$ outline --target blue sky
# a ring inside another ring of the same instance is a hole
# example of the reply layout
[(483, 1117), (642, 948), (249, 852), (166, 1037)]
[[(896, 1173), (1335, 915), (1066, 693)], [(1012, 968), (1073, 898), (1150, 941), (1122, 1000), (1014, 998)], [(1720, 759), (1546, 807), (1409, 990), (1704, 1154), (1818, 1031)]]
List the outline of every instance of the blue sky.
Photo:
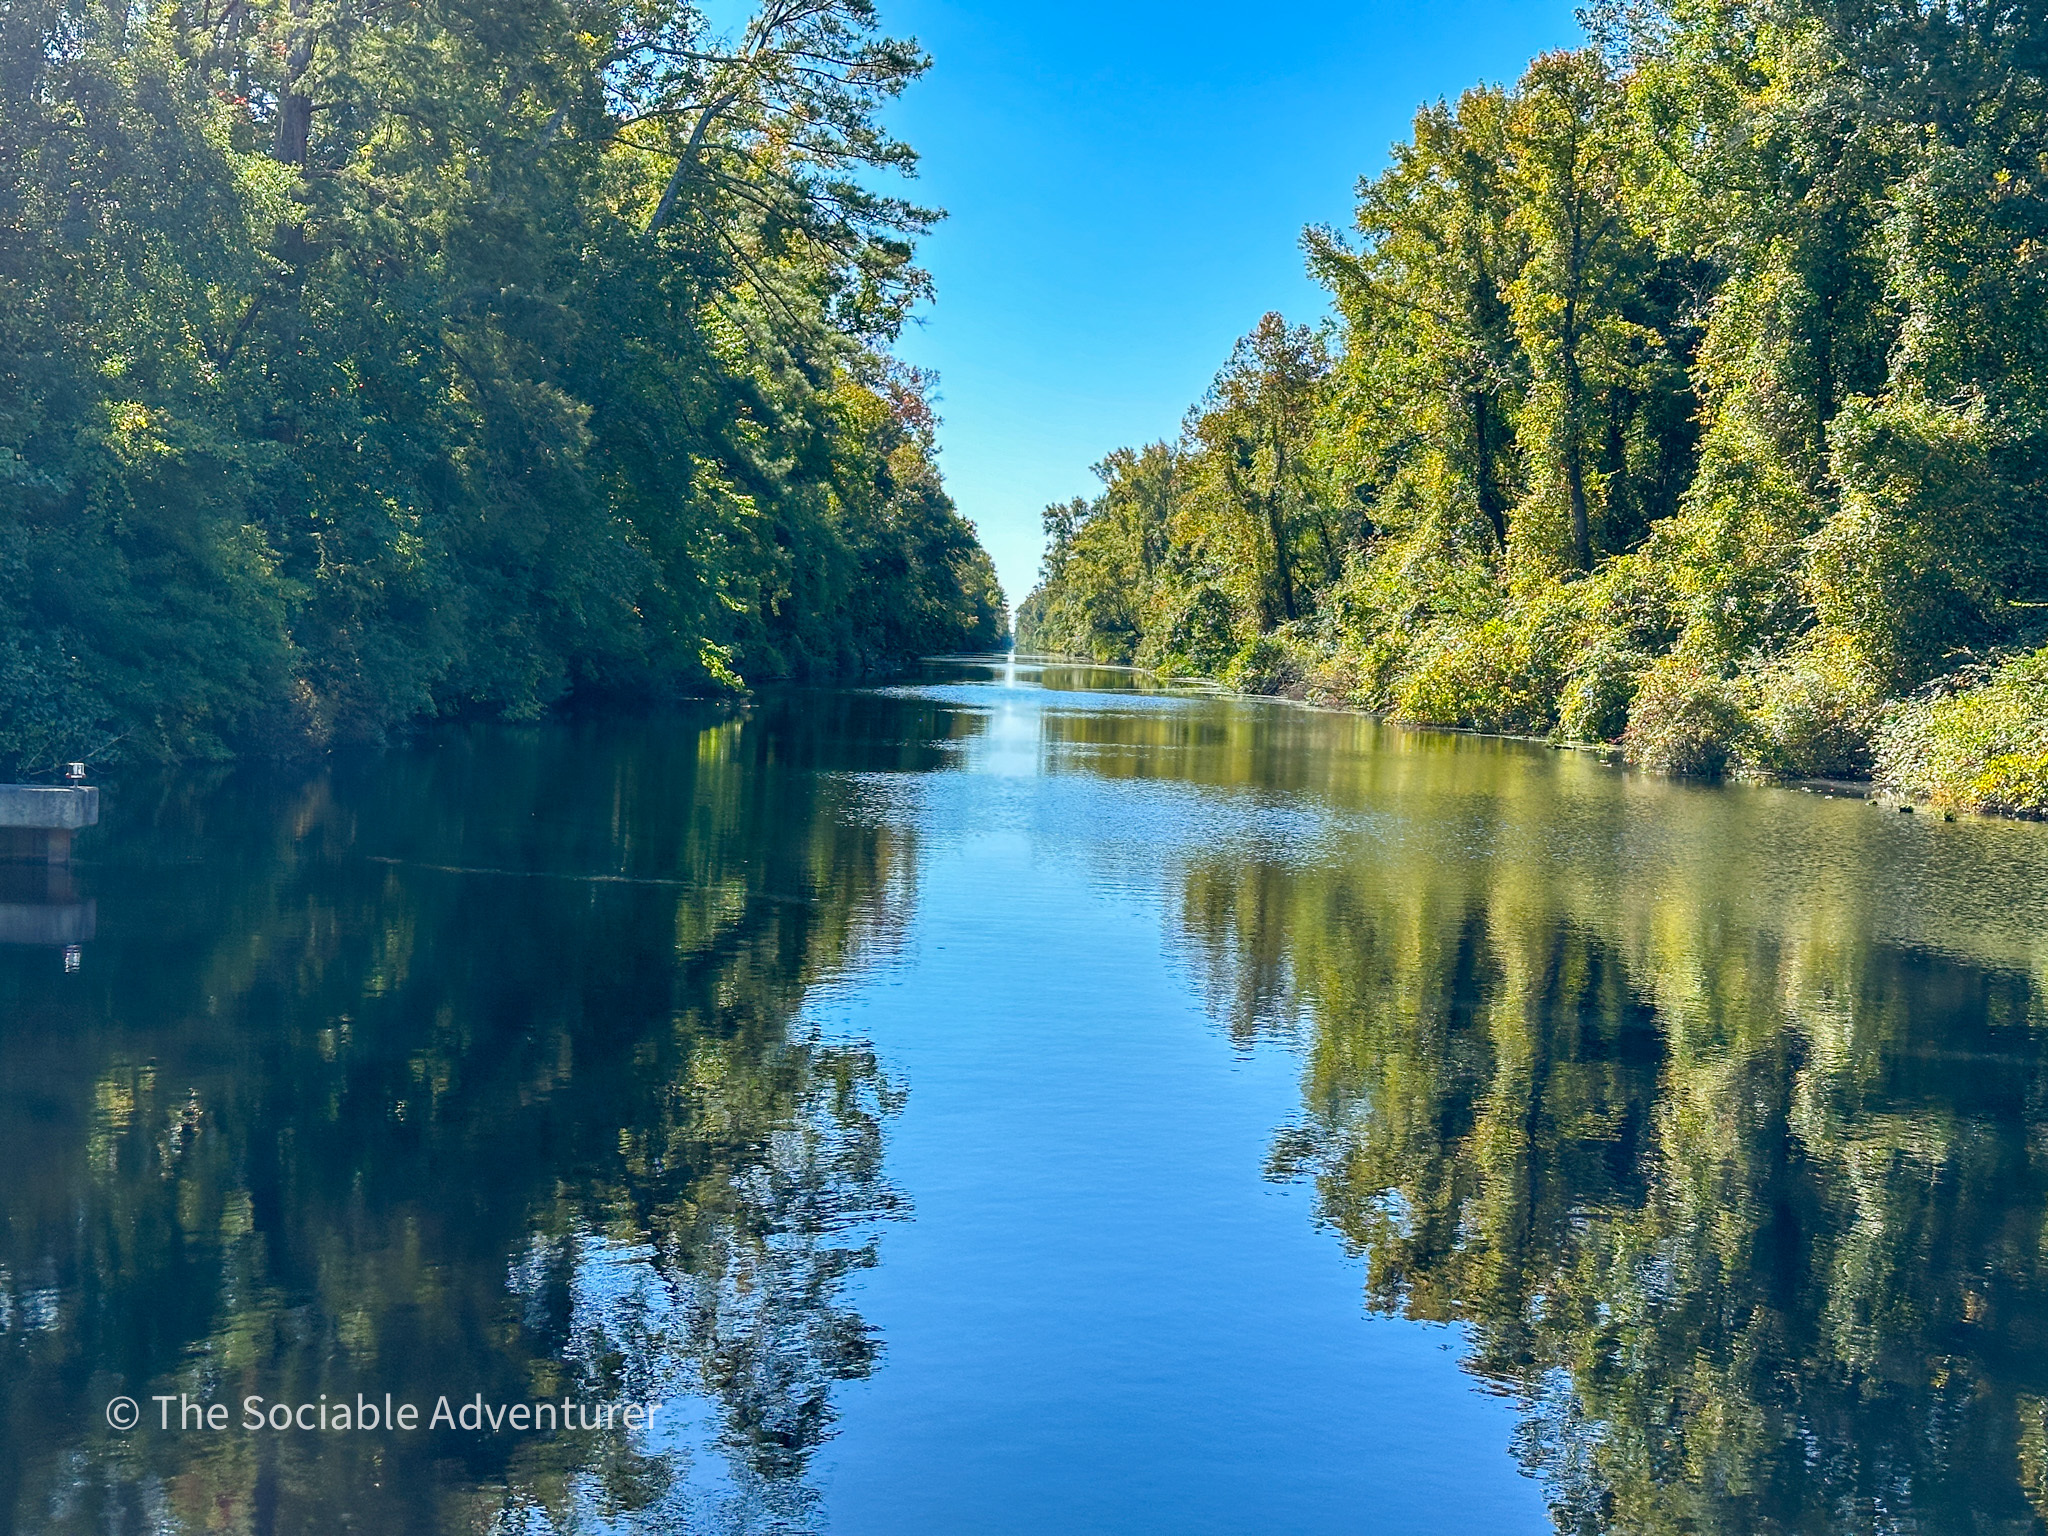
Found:
[(1321, 0), (1224, 8), (1197, 0), (959, 4), (950, 0), (878, 0), (887, 31), (918, 36), (935, 65), (891, 111), (892, 126), (923, 155), (912, 195), (950, 214), (921, 249), (938, 295), (897, 349), (908, 360), (940, 371), (942, 470), (960, 509), (977, 524), (1013, 604), (1034, 584), (1041, 548), (1039, 512), (1046, 503), (1097, 489), (1089, 467), (1113, 447), (1172, 436), (1239, 336), (1271, 308), (1303, 321), (1324, 313), (1322, 292), (1304, 276), (1297, 238), (1304, 223), (1348, 223), (1356, 178), (1379, 169), (1421, 101), (1454, 94), (1478, 80), (1511, 81), (1535, 53), (1581, 40), (1570, 5), (1551, 0), (1339, 4)]

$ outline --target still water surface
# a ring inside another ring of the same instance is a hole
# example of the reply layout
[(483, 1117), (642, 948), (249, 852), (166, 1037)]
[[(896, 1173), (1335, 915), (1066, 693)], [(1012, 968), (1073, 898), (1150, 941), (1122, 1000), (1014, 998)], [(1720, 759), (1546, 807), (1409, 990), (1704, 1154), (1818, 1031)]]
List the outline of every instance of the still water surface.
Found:
[[(0, 920), (41, 903), (96, 912), (75, 972), (50, 947), (0, 946), (0, 1522), (31, 1532), (2037, 1532), (2048, 1508), (2048, 836), (2040, 827), (1895, 815), (1847, 799), (1658, 782), (1538, 746), (1398, 731), (1355, 717), (1151, 688), (1120, 671), (945, 663), (895, 688), (768, 695), (745, 710), (462, 731), (306, 776), (251, 771), (116, 783), (70, 889), (0, 892)], [(651, 1429), (245, 1431), (241, 1402), (348, 1402), (659, 1402)], [(159, 1426), (159, 1394), (231, 1406), (227, 1430)], [(143, 1407), (132, 1431), (105, 1421), (117, 1393)]]

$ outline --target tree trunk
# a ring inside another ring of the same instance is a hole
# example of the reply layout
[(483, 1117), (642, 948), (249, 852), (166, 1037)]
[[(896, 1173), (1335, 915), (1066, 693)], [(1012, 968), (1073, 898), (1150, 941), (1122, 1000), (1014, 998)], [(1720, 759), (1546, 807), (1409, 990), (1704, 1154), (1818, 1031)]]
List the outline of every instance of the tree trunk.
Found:
[[(1563, 465), (1569, 497), (1573, 555), (1578, 570), (1585, 571), (1591, 567), (1590, 536), (1584, 461), (1585, 389), (1577, 355), (1576, 294), (1566, 301), (1561, 337), (1561, 374), (1564, 392), (1559, 421), (1563, 439)], [(1579, 263), (1576, 238), (1573, 253), (1573, 274), (1575, 287)]]
[(1266, 501), (1267, 519), (1274, 548), (1275, 570), (1282, 610), (1286, 620), (1290, 622), (1298, 618), (1282, 500), (1285, 471), (1284, 449), (1276, 431), (1274, 445), (1274, 476)]
[(1496, 452), (1491, 431), (1489, 403), (1484, 389), (1475, 386), (1467, 388), (1466, 397), (1471, 418), (1475, 449), (1475, 476), (1478, 502), (1495, 533), (1499, 549), (1505, 554), (1508, 534), (1506, 507), (1496, 482)]
[(1564, 465), (1570, 504), (1571, 528), (1574, 560), (1579, 571), (1589, 570), (1591, 566), (1589, 524), (1582, 446), (1575, 433), (1567, 440)]
[(313, 36), (310, 20), (311, 0), (291, 0), (290, 12), (293, 22), (285, 57), (286, 73), (280, 93), (274, 140), (273, 155), (280, 162), (302, 167), (307, 164), (313, 101), (300, 86), (313, 56)]

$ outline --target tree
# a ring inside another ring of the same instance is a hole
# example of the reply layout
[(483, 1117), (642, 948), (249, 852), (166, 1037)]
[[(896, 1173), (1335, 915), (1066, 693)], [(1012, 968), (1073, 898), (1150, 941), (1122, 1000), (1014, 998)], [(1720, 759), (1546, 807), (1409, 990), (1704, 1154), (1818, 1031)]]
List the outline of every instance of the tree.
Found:
[(1514, 219), (1526, 240), (1527, 258), (1509, 292), (1510, 307), (1533, 377), (1519, 433), (1530, 460), (1532, 535), (1541, 540), (1552, 502), (1561, 495), (1567, 516), (1570, 563), (1581, 572), (1593, 568), (1595, 500), (1603, 501), (1614, 472), (1598, 468), (1602, 404), (1617, 431), (1629, 395), (1631, 353), (1656, 346), (1658, 337), (1627, 317), (1624, 304), (1641, 282), (1648, 249), (1626, 221), (1614, 120), (1622, 100), (1597, 53), (1583, 51), (1545, 55), (1532, 65), (1518, 91), (1508, 137), (1518, 194)]
[(1513, 324), (1507, 292), (1527, 260), (1523, 230), (1511, 221), (1508, 93), (1480, 86), (1463, 94), (1454, 108), (1440, 102), (1417, 112), (1411, 142), (1395, 146), (1393, 166), (1379, 178), (1361, 182), (1355, 223), (1364, 247), (1355, 253), (1332, 231), (1312, 228), (1305, 238), (1312, 270), (1332, 288), (1346, 320), (1345, 355), (1337, 366), (1359, 462), (1360, 490), (1373, 501), (1387, 502), (1394, 477), (1406, 474), (1438, 516), (1455, 516), (1464, 505), (1476, 508), (1504, 554), (1519, 483), (1514, 424), (1528, 384), (1528, 362)]
[(886, 38), (866, 4), (770, 4), (727, 45), (684, 3), (592, 10), (554, 0), (390, 7), (373, 0), (199, 1), (142, 19), (58, 0), (0, 17), (0, 245), (8, 256), (0, 303), (0, 437), (13, 467), (0, 487), (0, 606), (14, 640), (0, 645), (0, 754), (20, 765), (111, 751), (173, 757), (378, 740), (424, 716), (473, 711), (529, 718), (572, 693), (669, 693), (884, 666), (916, 649), (980, 644), (1002, 630), (992, 571), (937, 482), (927, 406), (883, 350), (924, 285), (910, 243), (931, 217), (871, 179), (915, 166), (875, 112), (924, 67), (915, 45)]
[(1289, 327), (1278, 313), (1268, 313), (1252, 333), (1240, 340), (1201, 408), (1190, 415), (1185, 433), (1195, 482), (1181, 520), (1187, 537), (1211, 549), (1226, 567), (1237, 562), (1251, 588), (1247, 595), (1266, 626), (1297, 620), (1312, 604), (1315, 579), (1304, 579), (1303, 560), (1320, 558), (1323, 580), (1335, 579), (1341, 565), (1328, 510), (1321, 499), (1309, 444), (1330, 372), (1322, 340), (1307, 327)]

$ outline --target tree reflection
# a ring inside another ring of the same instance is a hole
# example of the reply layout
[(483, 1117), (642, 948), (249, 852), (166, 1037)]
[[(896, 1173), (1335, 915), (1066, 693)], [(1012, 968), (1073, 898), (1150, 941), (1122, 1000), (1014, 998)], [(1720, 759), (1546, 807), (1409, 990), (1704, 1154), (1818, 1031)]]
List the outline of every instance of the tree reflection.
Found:
[[(802, 1021), (808, 991), (888, 952), (904, 912), (916, 855), (907, 833), (858, 812), (859, 783), (816, 768), (931, 765), (914, 720), (867, 718), (887, 704), (852, 702), (853, 719), (718, 718), (626, 728), (480, 731), (288, 785), (251, 777), (127, 786), (96, 869), (101, 934), (84, 974), (67, 978), (32, 953), (0, 959), (0, 1159), (1, 1434), (18, 1453), (0, 1475), (0, 1502), (20, 1529), (230, 1531), (564, 1529), (640, 1513), (664, 1524), (803, 1522), (807, 1460), (833, 1426), (832, 1386), (871, 1370), (879, 1344), (845, 1298), (847, 1276), (874, 1261), (873, 1223), (903, 1209), (882, 1171), (884, 1128), (900, 1096), (867, 1047), (825, 1039)], [(691, 1490), (689, 1437), (576, 1429), (548, 1435), (167, 1433), (109, 1431), (100, 1410), (113, 1393), (266, 1401), (624, 1399), (706, 1401), (734, 1490), (722, 1515)]]
[[(1434, 813), (1392, 829), (1361, 824), (1282, 854), (1238, 847), (1193, 853), (1179, 876), (1179, 923), (1223, 1022), (1241, 1036), (1298, 1028), (1305, 1053), (1302, 1118), (1276, 1139), (1271, 1173), (1314, 1182), (1320, 1214), (1363, 1259), (1375, 1309), (1467, 1328), (1471, 1371), (1524, 1406), (1516, 1453), (1545, 1482), (1559, 1530), (1575, 1532), (2029, 1531), (2048, 1518), (2048, 1055), (2041, 987), (2009, 930), (1970, 914), (1964, 885), (1929, 885), (1920, 909), (1900, 913), (1878, 891), (1899, 855), (1874, 848), (1867, 811), (1661, 790), (1653, 819), (1626, 809), (1627, 784), (1577, 797), (1577, 768), (1504, 769), (1464, 800), (1441, 780), (1427, 792)], [(1358, 802), (1396, 803), (1383, 756)], [(1661, 858), (1635, 856), (1652, 832)]]

